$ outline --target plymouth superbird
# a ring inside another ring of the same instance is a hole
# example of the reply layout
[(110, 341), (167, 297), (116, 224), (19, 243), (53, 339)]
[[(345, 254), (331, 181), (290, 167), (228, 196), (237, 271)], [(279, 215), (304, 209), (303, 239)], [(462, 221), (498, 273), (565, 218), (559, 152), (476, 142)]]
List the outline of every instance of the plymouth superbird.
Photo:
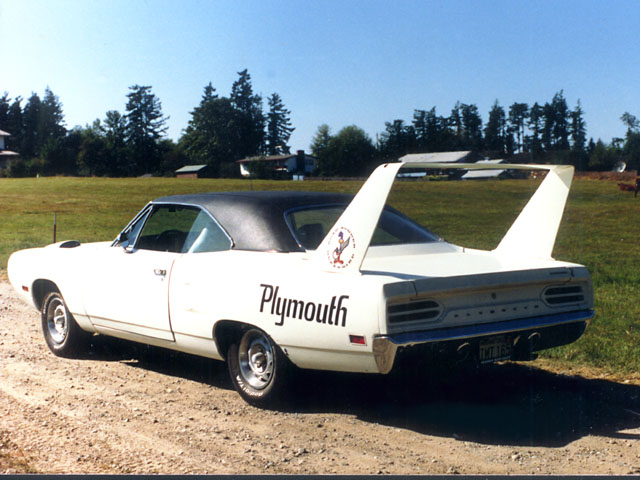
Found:
[[(295, 368), (388, 374), (401, 357), (426, 359), (434, 365), (466, 360), (479, 363), (533, 359), (537, 351), (572, 342), (580, 337), (593, 313), (593, 292), (589, 273), (584, 266), (552, 259), (552, 251), (573, 175), (571, 166), (499, 165), (501, 169), (546, 170), (546, 177), (496, 248), (487, 252), (450, 244), (385, 203), (392, 185), (402, 167), (451, 168), (450, 164), (388, 163), (377, 168), (356, 195), (303, 192), (240, 192), (181, 195), (158, 198), (144, 207), (113, 241), (84, 244), (72, 240), (13, 253), (8, 264), (9, 280), (23, 298), (41, 312), (42, 328), (47, 345), (55, 355), (70, 357), (86, 348), (90, 335), (102, 334), (226, 361), (235, 390), (249, 403), (259, 406), (273, 405), (286, 392), (289, 373)], [(475, 169), (475, 163), (454, 168)]]

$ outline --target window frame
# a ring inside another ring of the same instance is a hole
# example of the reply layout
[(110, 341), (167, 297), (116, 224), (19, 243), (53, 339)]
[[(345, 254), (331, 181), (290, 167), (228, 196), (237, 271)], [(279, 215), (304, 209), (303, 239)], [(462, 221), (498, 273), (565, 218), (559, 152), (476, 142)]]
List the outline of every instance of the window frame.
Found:
[[(177, 206), (194, 208), (206, 214), (222, 232), (229, 242), (229, 248), (225, 250), (218, 250), (223, 251), (232, 250), (235, 246), (233, 239), (216, 218), (209, 211), (201, 205), (183, 202), (149, 202), (127, 225), (121, 232), (121, 234), (127, 232), (138, 220), (142, 219), (142, 225), (136, 236), (135, 240), (130, 242), (126, 248), (130, 247), (134, 250), (138, 249), (137, 245), (139, 240), (140, 234), (144, 228), (148, 220), (157, 206)], [(120, 246), (117, 237), (113, 242), (111, 246)], [(193, 252), (196, 253), (216, 253), (214, 252)], [(180, 252), (181, 255), (190, 252)], [(143, 219), (142, 217), (147, 217)]]

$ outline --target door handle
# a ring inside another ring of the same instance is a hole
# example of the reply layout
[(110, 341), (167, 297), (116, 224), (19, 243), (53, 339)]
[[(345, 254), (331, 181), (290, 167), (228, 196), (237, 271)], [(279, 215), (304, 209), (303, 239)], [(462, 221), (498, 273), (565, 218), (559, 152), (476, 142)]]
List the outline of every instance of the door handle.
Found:
[(157, 276), (166, 276), (166, 270), (162, 269), (154, 269), (154, 274)]

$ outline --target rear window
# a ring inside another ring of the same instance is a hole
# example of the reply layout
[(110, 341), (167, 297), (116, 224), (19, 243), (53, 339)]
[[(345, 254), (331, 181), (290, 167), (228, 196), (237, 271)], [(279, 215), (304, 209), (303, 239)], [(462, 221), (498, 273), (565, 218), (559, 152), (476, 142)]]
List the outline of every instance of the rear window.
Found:
[[(347, 205), (322, 205), (292, 210), (285, 213), (286, 220), (297, 242), (306, 250), (315, 250), (345, 209)], [(378, 246), (437, 242), (441, 240), (438, 236), (430, 232), (402, 214), (387, 207), (382, 213), (372, 239), (371, 246)]]

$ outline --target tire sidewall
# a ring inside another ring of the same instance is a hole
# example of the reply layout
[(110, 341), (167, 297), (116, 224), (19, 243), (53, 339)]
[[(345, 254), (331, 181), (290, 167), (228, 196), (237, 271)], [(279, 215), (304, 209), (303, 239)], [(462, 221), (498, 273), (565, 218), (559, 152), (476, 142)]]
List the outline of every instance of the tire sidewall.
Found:
[(288, 368), (287, 360), (276, 344), (263, 332), (262, 333), (267, 339), (273, 351), (274, 370), (268, 385), (261, 389), (257, 389), (251, 386), (242, 375), (239, 363), (239, 348), (242, 336), (238, 338), (229, 346), (227, 354), (227, 363), (231, 380), (236, 390), (245, 401), (250, 404), (261, 408), (276, 406), (281, 399), (284, 386), (285, 386)]
[[(77, 324), (67, 307), (62, 295), (58, 292), (51, 292), (45, 298), (41, 312), (41, 325), (45, 341), (48, 347), (55, 355), (63, 357), (71, 356), (76, 353), (83, 337), (83, 332)], [(62, 342), (58, 343), (53, 339), (49, 330), (48, 319), (49, 311), (56, 302), (60, 302), (65, 310), (67, 318), (67, 330), (66, 335)]]

